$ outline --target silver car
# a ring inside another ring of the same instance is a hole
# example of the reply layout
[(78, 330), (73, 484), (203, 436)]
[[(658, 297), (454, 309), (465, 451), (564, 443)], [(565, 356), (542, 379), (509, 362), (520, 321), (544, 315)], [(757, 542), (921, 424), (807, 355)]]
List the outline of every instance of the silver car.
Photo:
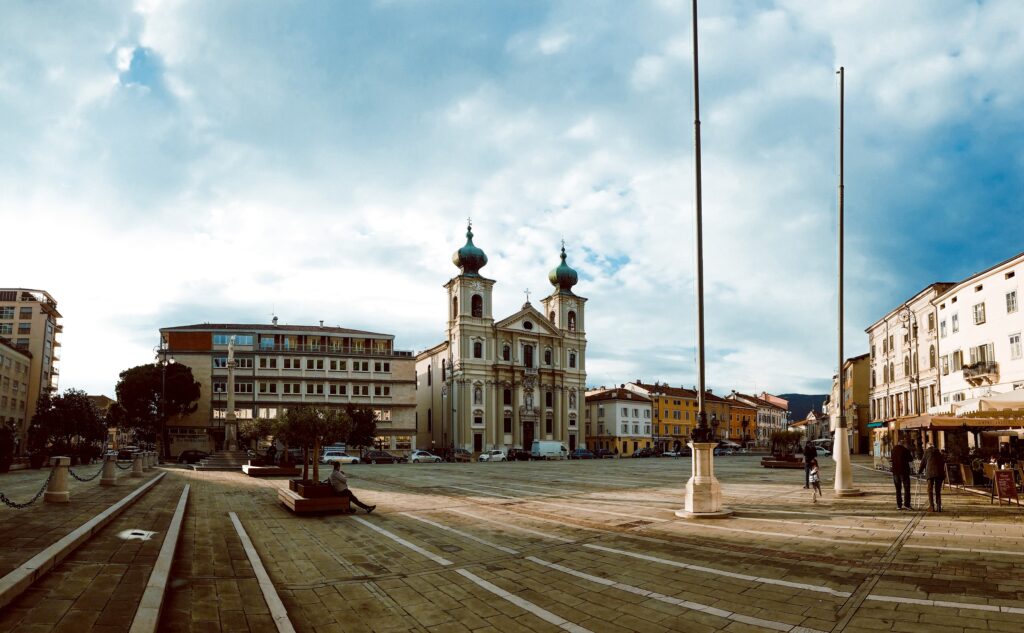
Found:
[(439, 463), (443, 461), (442, 458), (424, 450), (415, 450), (409, 455), (409, 463), (420, 463), (424, 462), (431, 463)]
[(504, 451), (500, 450), (490, 450), (482, 452), (478, 458), (478, 462), (505, 462), (507, 459)]
[(360, 460), (358, 457), (352, 456), (342, 451), (326, 451), (323, 455), (320, 461), (324, 464), (331, 464), (335, 463), (348, 464), (359, 464)]

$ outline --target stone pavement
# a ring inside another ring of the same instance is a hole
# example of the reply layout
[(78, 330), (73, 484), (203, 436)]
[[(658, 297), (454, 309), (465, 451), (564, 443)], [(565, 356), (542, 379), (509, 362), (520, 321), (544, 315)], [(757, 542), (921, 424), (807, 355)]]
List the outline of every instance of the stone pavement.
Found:
[(833, 463), (824, 459), (825, 501), (812, 504), (800, 470), (762, 470), (753, 456), (715, 458), (726, 504), (737, 512), (734, 518), (705, 523), (676, 518), (689, 472), (689, 459), (626, 459), (576, 462), (359, 466), (346, 467), (352, 488), (363, 501), (379, 506), (373, 514), (296, 517), (276, 503), (276, 490), (285, 480), (254, 480), (236, 473), (172, 470), (158, 488), (193, 487), (161, 627), (165, 631), (271, 631), (275, 629), (227, 512), (238, 513), (298, 631), (808, 631), (1024, 631), (1024, 511), (990, 505), (987, 498), (947, 492), (944, 514), (896, 511), (890, 478), (855, 462), (854, 481), (868, 496), (835, 500), (829, 489)]

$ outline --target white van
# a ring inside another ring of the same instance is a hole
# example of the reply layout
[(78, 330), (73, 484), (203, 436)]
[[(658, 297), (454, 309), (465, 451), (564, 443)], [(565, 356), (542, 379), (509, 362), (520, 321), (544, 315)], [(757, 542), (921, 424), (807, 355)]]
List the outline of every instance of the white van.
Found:
[(560, 441), (544, 441), (536, 440), (532, 443), (531, 452), (531, 459), (568, 459), (568, 450)]

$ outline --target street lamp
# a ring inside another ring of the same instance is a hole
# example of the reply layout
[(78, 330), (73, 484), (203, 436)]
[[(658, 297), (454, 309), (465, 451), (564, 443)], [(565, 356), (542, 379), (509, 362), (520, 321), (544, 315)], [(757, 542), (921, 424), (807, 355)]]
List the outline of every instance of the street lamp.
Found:
[[(161, 369), (161, 391), (160, 408), (161, 430), (161, 443), (165, 445), (163, 434), (166, 424), (166, 379), (167, 367), (176, 363), (174, 357), (170, 355), (170, 351), (167, 347), (165, 341), (161, 340), (160, 345), (154, 348), (155, 356), (155, 362)], [(169, 447), (164, 446), (164, 452), (166, 453)]]

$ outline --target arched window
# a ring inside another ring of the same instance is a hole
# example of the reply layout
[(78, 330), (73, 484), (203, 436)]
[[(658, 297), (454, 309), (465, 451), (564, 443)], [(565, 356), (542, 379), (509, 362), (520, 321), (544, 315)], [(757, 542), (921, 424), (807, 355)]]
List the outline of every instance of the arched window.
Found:
[(568, 331), (576, 331), (576, 315), (575, 311), (568, 311)]
[(552, 363), (552, 351), (549, 349), (545, 349), (544, 354), (544, 364), (547, 365), (551, 365)]
[(889, 374), (889, 380), (891, 381), (895, 381), (894, 363), (890, 362), (888, 366)]
[(917, 374), (919, 371), (919, 363), (918, 354), (916, 351), (913, 353), (912, 368), (914, 373)]
[(876, 372), (873, 368), (871, 374), (871, 385), (873, 388), (876, 384)]
[(481, 296), (477, 294), (474, 294), (471, 299), (471, 315), (474, 317), (481, 318), (483, 315), (483, 301)]
[(526, 367), (531, 368), (534, 366), (533, 357), (533, 346), (528, 345), (523, 347), (524, 355), (524, 360), (523, 362)]
[(883, 383), (888, 383), (889, 381), (889, 376), (888, 367), (887, 365), (883, 365)]
[(934, 345), (931, 345), (929, 351), (929, 368), (933, 370), (936, 366), (936, 349)]
[(477, 341), (473, 343), (473, 358), (482, 358), (482, 342)]
[(512, 405), (512, 389), (503, 389), (503, 404), (510, 406)]
[(427, 373), (427, 382), (428, 386), (432, 384), (432, 370), (431, 365), (428, 364)]
[(569, 367), (571, 368), (575, 368), (576, 366), (576, 354), (573, 352), (569, 354)]
[(904, 376), (910, 376), (910, 361), (909, 356), (904, 356), (903, 368)]
[(442, 381), (446, 379), (446, 359), (442, 359), (442, 365), (440, 377)]
[(556, 316), (554, 311), (551, 311), (549, 314), (549, 320), (553, 323), (555, 322)]
[(458, 316), (458, 298), (453, 296), (452, 305), (452, 319), (456, 319)]
[(505, 361), (510, 361), (510, 352), (511, 352), (509, 344), (504, 344), (502, 350), (502, 359)]

